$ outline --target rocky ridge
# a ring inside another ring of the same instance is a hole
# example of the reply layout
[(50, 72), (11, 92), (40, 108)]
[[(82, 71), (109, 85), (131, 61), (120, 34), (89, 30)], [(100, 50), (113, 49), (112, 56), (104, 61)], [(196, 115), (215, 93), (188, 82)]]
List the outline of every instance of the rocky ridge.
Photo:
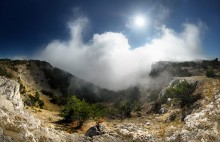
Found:
[(19, 85), (16, 81), (10, 80), (4, 77), (0, 77), (0, 141), (5, 142), (17, 142), (22, 141), (39, 142), (43, 141), (48, 142), (121, 142), (131, 141), (138, 142), (160, 142), (164, 141), (169, 142), (216, 142), (220, 141), (220, 100), (220, 79), (209, 79), (204, 77), (184, 78), (190, 82), (195, 81), (199, 81), (198, 89), (202, 92), (204, 98), (198, 102), (199, 106), (194, 109), (191, 114), (186, 116), (183, 122), (177, 122), (181, 120), (174, 122), (168, 122), (167, 119), (174, 113), (179, 111), (174, 109), (168, 110), (160, 115), (154, 115), (138, 118), (135, 123), (130, 120), (126, 121), (111, 122), (111, 126), (106, 122), (102, 125), (104, 134), (92, 137), (86, 137), (82, 134), (75, 133), (71, 134), (53, 127), (45, 127), (42, 122), (24, 109), (24, 104), (21, 98), (19, 90)]

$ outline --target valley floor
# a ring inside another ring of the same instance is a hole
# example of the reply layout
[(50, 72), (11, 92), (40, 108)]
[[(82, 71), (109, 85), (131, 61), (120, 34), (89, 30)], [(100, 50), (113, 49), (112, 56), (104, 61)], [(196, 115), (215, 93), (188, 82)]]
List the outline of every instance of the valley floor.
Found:
[[(119, 120), (115, 120), (107, 119), (102, 124), (105, 128), (105, 132), (110, 135), (124, 139), (131, 139), (137, 141), (143, 141), (146, 139), (151, 139), (157, 141), (178, 141), (179, 138), (181, 142), (182, 141), (188, 141), (190, 137), (190, 139), (197, 141), (215, 141), (219, 139), (217, 135), (220, 131), (219, 121), (220, 117), (220, 112), (213, 113), (213, 111), (219, 111), (215, 109), (220, 109), (219, 103), (218, 103), (220, 95), (220, 78), (207, 78), (203, 76), (195, 76), (193, 77), (185, 77), (180, 79), (185, 79), (188, 81), (198, 82), (197, 90), (194, 92), (202, 94), (203, 98), (197, 102), (199, 107), (195, 108), (191, 114), (185, 118), (185, 121), (181, 121), (178, 117), (180, 110), (173, 108), (167, 108), (166, 113), (160, 114), (147, 114), (140, 117), (134, 117), (126, 119)], [(61, 128), (64, 126), (53, 123), (61, 119), (58, 112), (43, 110), (37, 111), (32, 109), (28, 109), (28, 111), (41, 120), (45, 126), (49, 127), (53, 127), (58, 129), (62, 129), (71, 133), (71, 129)], [(91, 121), (86, 122), (84, 126), (77, 132), (80, 134), (84, 134), (88, 128), (95, 125), (95, 121), (89, 120)], [(174, 114), (178, 115), (175, 120), (169, 121), (170, 116)], [(207, 135), (203, 136), (203, 131)]]

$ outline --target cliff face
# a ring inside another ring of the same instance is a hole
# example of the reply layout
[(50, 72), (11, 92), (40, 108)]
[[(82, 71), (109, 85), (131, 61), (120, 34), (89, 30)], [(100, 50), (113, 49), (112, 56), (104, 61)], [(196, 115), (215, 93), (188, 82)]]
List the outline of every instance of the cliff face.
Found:
[(24, 111), (24, 107), (23, 102), (20, 96), (19, 89), (19, 85), (16, 81), (10, 80), (4, 77), (0, 77), (0, 140), (1, 142), (22, 141), (34, 142), (39, 141), (49, 141), (53, 142), (70, 141), (77, 141), (78, 137), (75, 135), (71, 135), (67, 133), (60, 131), (55, 130), (51, 128), (47, 128), (42, 126), (41, 122), (28, 113)]
[(0, 107), (13, 112), (16, 110), (21, 111), (23, 111), (23, 106), (24, 108), (22, 100), (20, 96), (19, 88), (19, 84), (16, 82), (12, 80), (8, 80), (8, 79), (4, 77), (0, 77), (0, 92), (1, 96), (0, 97), (1, 97), (0, 102)]

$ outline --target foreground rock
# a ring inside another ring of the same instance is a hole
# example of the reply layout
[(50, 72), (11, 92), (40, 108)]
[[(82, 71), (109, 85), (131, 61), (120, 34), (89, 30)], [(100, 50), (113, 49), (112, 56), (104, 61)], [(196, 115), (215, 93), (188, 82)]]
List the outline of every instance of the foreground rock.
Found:
[(219, 142), (220, 140), (220, 80), (218, 79), (207, 79), (203, 84), (202, 88), (204, 98), (201, 102), (201, 107), (197, 109), (196, 109), (189, 115), (184, 119), (185, 126), (171, 134), (170, 136), (166, 137), (166, 141), (171, 142), (181, 141), (182, 142)]
[(169, 137), (166, 138), (166, 141), (173, 142), (179, 141), (183, 142), (187, 142), (191, 141), (196, 142), (219, 142), (220, 140), (220, 120), (219, 122), (220, 116), (220, 94), (216, 94), (214, 97), (214, 102), (210, 102), (209, 104), (205, 106), (205, 108), (200, 111), (187, 116), (184, 121), (185, 121), (185, 126), (181, 129), (178, 131), (177, 131)]
[(107, 134), (96, 136), (92, 138), (77, 134), (70, 134), (64, 131), (58, 130), (51, 128), (43, 127), (42, 122), (28, 113), (24, 109), (24, 105), (19, 92), (19, 85), (16, 81), (10, 80), (4, 77), (0, 76), (0, 142), (18, 142), (22, 141), (27, 142), (93, 142), (122, 142), (127, 141), (118, 136), (114, 136)]
[(86, 136), (92, 137), (95, 136), (100, 135), (105, 133), (103, 129), (105, 129), (102, 127), (105, 127), (98, 123), (96, 125), (88, 129), (85, 135)]
[(24, 111), (24, 107), (19, 91), (19, 84), (16, 82), (8, 79), (4, 77), (0, 77), (0, 141), (3, 142), (25, 141), (32, 142), (44, 141), (47, 142), (53, 142), (80, 141), (80, 136), (76, 134), (69, 134), (62, 131), (58, 131), (54, 129), (43, 127), (42, 126), (40, 120), (37, 119), (28, 113)]

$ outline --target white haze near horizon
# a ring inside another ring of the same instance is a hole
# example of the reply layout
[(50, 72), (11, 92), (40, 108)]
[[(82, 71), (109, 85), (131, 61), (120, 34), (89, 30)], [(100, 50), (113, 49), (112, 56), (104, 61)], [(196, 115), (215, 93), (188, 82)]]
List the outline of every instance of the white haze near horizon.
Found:
[(49, 62), (53, 65), (71, 73), (76, 76), (104, 88), (112, 90), (117, 90), (124, 89), (139, 83), (144, 80), (147, 81), (147, 76), (151, 68), (152, 63), (159, 61), (183, 61), (203, 58), (201, 51), (201, 34), (202, 26), (199, 24), (193, 24), (187, 23), (183, 24), (183, 32), (177, 32), (172, 29), (162, 25), (159, 29), (160, 36), (156, 37), (149, 42), (149, 41), (139, 47), (134, 48), (129, 45), (128, 40), (124, 34), (119, 32), (105, 32), (101, 34), (94, 34), (92, 39), (87, 43), (83, 42), (83, 33), (89, 22), (87, 18), (82, 17), (68, 24), (69, 26), (71, 37), (68, 41), (64, 41), (56, 40), (52, 41), (42, 50), (38, 56), (38, 58)]

